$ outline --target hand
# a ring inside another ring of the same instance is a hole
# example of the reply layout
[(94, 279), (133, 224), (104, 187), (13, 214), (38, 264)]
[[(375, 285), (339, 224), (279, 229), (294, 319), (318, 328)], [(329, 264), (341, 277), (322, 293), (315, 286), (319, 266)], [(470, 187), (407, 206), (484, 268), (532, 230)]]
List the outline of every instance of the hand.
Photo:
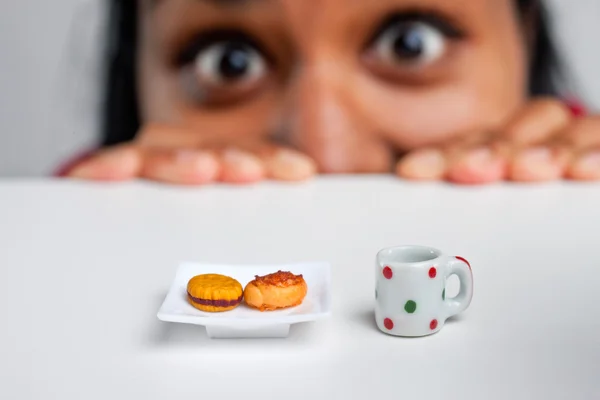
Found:
[(141, 178), (165, 183), (185, 185), (199, 185), (217, 182), (240, 184), (252, 183), (266, 179), (293, 181), (306, 180), (316, 173), (316, 165), (310, 158), (296, 151), (257, 140), (251, 142), (230, 146), (222, 141), (201, 137), (195, 131), (159, 125), (144, 127), (134, 142), (102, 150), (73, 168), (66, 175), (73, 178), (106, 181), (120, 181)]
[(531, 102), (497, 133), (473, 135), (449, 145), (416, 150), (408, 154), (398, 162), (396, 172), (402, 178), (418, 180), (446, 180), (461, 184), (483, 184), (506, 180), (525, 182), (537, 182), (566, 179), (582, 181), (600, 181), (600, 116), (575, 118), (567, 107), (559, 101), (550, 99), (540, 99)]

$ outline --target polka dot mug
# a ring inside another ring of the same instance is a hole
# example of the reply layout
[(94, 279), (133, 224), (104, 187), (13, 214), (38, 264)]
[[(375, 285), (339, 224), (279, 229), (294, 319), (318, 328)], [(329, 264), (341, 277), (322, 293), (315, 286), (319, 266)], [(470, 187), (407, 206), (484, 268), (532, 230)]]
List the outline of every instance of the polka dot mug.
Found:
[[(463, 258), (444, 255), (441, 251), (430, 247), (406, 245), (382, 249), (376, 256), (376, 284), (375, 293), (376, 303), (375, 312), (376, 324), (381, 331), (390, 335), (410, 337), (424, 336), (435, 333), (442, 329), (447, 319), (466, 310), (471, 303), (473, 292), (473, 278), (470, 264)], [(454, 274), (460, 279), (460, 291), (456, 297), (446, 298), (445, 287), (447, 278)]]

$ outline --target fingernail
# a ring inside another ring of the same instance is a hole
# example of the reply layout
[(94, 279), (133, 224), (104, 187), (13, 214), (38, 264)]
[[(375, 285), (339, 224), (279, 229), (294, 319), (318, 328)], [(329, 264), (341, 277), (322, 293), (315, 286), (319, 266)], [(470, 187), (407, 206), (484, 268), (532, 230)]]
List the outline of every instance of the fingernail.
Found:
[(543, 147), (539, 147), (526, 150), (517, 156), (512, 166), (512, 178), (518, 181), (543, 181), (557, 179), (562, 175), (563, 166), (556, 154), (549, 148)]
[(251, 154), (235, 149), (228, 149), (223, 154), (223, 160), (228, 166), (233, 168), (237, 173), (241, 173), (245, 176), (253, 176), (251, 177), (262, 175), (264, 171), (263, 165), (257, 157)]
[(417, 179), (428, 179), (439, 178), (445, 173), (446, 167), (446, 159), (441, 151), (435, 150), (424, 150), (416, 153), (407, 155), (400, 163), (398, 172), (400, 176)]
[(532, 148), (534, 149), (529, 149), (524, 152), (521, 157), (524, 162), (533, 164), (538, 165), (547, 165), (553, 163), (554, 159), (554, 156), (551, 150), (547, 148)]
[(219, 167), (218, 161), (215, 155), (207, 152), (201, 152), (190, 150), (181, 150), (176, 153), (175, 164), (176, 162), (177, 167), (194, 174), (208, 177), (212, 177), (217, 174)]
[(576, 163), (575, 167), (581, 174), (600, 175), (600, 152), (592, 152), (585, 155), (580, 158)]
[(490, 148), (479, 148), (478, 149), (472, 150), (468, 153), (465, 160), (467, 164), (476, 168), (483, 168), (488, 166), (492, 162), (496, 160), (495, 155)]
[(273, 176), (278, 179), (306, 179), (313, 175), (316, 171), (316, 167), (313, 161), (307, 157), (292, 151), (285, 149), (280, 149), (276, 153), (270, 161), (270, 171)]
[(488, 147), (477, 147), (463, 154), (458, 153), (456, 158), (453, 162), (449, 169), (447, 178), (454, 183), (475, 185), (482, 184), (487, 184), (504, 179), (507, 171), (507, 163), (505, 158), (497, 152)]
[(519, 158), (518, 162), (524, 170), (529, 171), (530, 174), (549, 178), (559, 174), (559, 166), (558, 161), (554, 153), (548, 148), (540, 147), (542, 148), (534, 148), (526, 150)]
[(175, 153), (175, 162), (180, 165), (191, 164), (195, 163), (198, 158), (199, 157), (205, 155), (202, 153), (197, 151), (191, 150), (186, 150), (180, 150)]

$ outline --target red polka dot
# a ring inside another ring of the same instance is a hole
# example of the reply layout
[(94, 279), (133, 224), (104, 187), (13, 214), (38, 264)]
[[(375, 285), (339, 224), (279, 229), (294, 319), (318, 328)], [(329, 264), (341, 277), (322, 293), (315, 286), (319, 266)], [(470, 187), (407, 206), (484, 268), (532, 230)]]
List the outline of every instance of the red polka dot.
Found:
[(435, 330), (436, 329), (438, 325), (438, 321), (435, 319), (433, 319), (430, 323), (430, 328), (431, 330)]
[(393, 321), (391, 319), (387, 318), (384, 319), (384, 324), (385, 328), (389, 330), (393, 329), (394, 325)]
[(455, 258), (461, 261), (462, 261), (468, 265), (469, 269), (471, 269), (471, 266), (469, 262), (464, 258), (459, 256), (455, 256)]
[(435, 267), (431, 267), (429, 270), (429, 277), (431, 278), (435, 278), (437, 274), (437, 271)]
[(393, 275), (392, 269), (390, 267), (386, 266), (383, 270), (383, 274), (386, 279), (391, 279)]

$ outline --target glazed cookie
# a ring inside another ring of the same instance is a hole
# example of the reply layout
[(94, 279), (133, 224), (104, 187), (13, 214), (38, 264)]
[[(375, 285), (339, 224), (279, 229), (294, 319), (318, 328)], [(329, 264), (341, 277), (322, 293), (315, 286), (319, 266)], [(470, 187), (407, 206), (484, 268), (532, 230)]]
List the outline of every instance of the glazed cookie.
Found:
[(204, 274), (193, 277), (188, 283), (187, 288), (187, 297), (190, 304), (201, 311), (210, 312), (220, 312), (232, 310), (241, 304), (243, 296), (243, 286), (236, 280), (227, 276), (216, 274)]
[(254, 280), (248, 283), (244, 290), (244, 298), (247, 304), (261, 311), (268, 311), (296, 306), (302, 303), (307, 293), (307, 285), (302, 275), (295, 275), (291, 272), (279, 271), (278, 272), (263, 276), (256, 276)]

